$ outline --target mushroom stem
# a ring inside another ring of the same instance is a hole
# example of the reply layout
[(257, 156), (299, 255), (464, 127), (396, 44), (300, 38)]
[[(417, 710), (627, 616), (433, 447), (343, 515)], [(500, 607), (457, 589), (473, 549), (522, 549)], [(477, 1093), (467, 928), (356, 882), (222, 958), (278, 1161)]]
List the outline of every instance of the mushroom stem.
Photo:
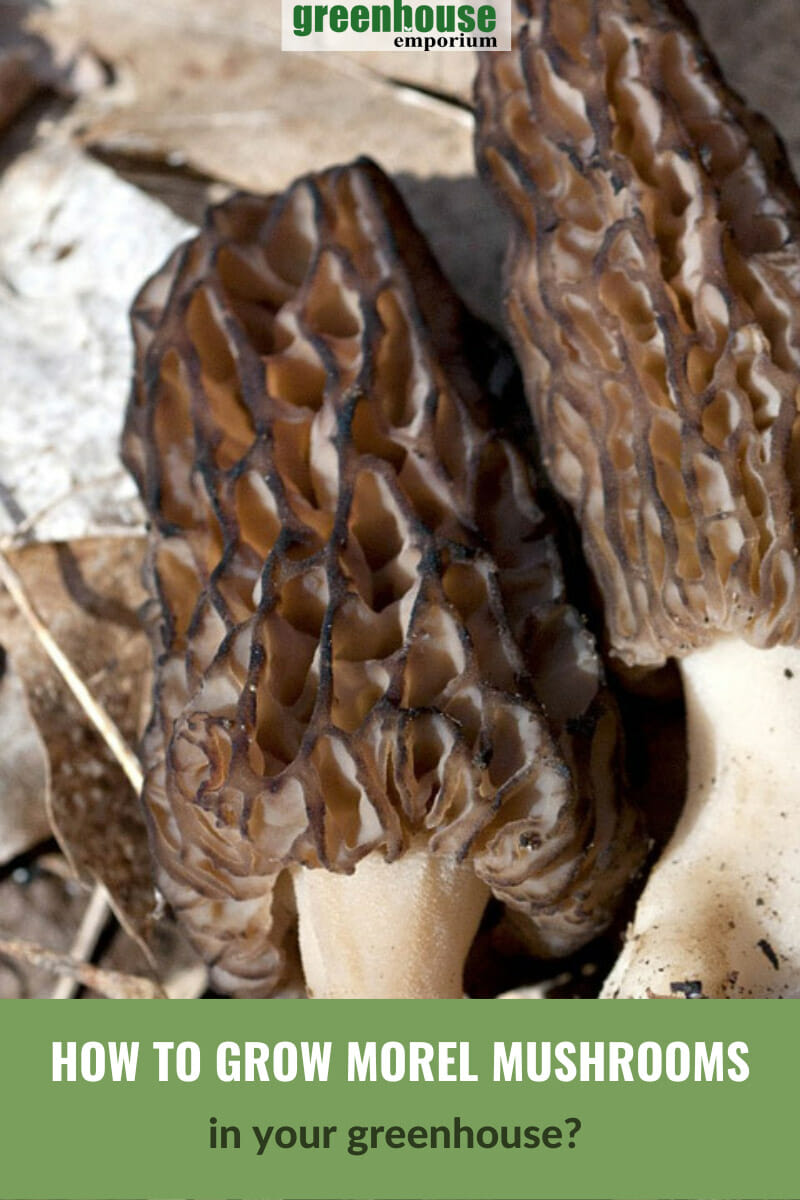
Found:
[(625, 947), (605, 985), (603, 995), (611, 998), (670, 994), (670, 984), (696, 979), (708, 997), (771, 997), (800, 995), (800, 911), (797, 904), (800, 856), (800, 649), (780, 646), (765, 651), (729, 637), (681, 660), (687, 707), (689, 750), (688, 794), (682, 816), (641, 897)]
[(300, 948), (309, 996), (316, 998), (462, 998), (464, 962), (489, 896), (489, 890), (469, 865), (432, 853), (424, 843), (412, 846), (401, 858), (388, 864), (378, 851), (364, 857), (350, 876), (296, 866), (293, 877), (299, 917)]

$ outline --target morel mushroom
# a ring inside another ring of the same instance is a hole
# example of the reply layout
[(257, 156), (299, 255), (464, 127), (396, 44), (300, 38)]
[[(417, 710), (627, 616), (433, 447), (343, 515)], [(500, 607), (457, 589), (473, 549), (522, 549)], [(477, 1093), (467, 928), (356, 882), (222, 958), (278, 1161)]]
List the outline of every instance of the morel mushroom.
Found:
[(507, 269), (507, 311), (550, 476), (580, 521), (586, 554), (604, 599), (608, 632), (614, 653), (626, 663), (652, 667), (675, 655), (681, 660), (689, 720), (689, 791), (682, 818), (641, 899), (625, 951), (605, 989), (607, 996), (668, 993), (670, 982), (698, 978), (707, 996), (800, 994), (800, 592), (798, 588), (800, 293), (799, 196), (776, 135), (728, 90), (683, 8), (656, 0), (521, 2), (514, 49), (484, 57), (478, 82), (480, 158), (517, 218)]
[(588, 939), (607, 923), (623, 884), (642, 856), (636, 816), (618, 801), (618, 721), (601, 681), (595, 645), (575, 610), (566, 604), (559, 560), (524, 457), (489, 421), (490, 379), (508, 378), (508, 354), (468, 317), (442, 277), (392, 187), (375, 166), (364, 161), (302, 179), (277, 199), (240, 195), (210, 212), (205, 227), (144, 289), (133, 310), (138, 359), (123, 448), (152, 519), (147, 571), (153, 598), (148, 622), (156, 659), (154, 712), (145, 743), (145, 794), (161, 887), (213, 969), (217, 988), (242, 994), (297, 994), (304, 982), (313, 996), (460, 996), (464, 960), (490, 892), (529, 915), (541, 947), (560, 953)]

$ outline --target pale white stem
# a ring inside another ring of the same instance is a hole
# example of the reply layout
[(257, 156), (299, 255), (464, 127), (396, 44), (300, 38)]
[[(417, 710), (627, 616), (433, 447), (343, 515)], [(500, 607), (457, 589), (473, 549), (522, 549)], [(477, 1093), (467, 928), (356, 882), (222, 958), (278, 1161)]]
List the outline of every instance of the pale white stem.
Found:
[(623, 951), (603, 989), (604, 997), (640, 997), (669, 994), (671, 984), (697, 979), (705, 996), (715, 997), (800, 996), (800, 649), (781, 647), (762, 651), (735, 639), (722, 639), (707, 649), (695, 652), (681, 661), (687, 703), (689, 778), (686, 804), (676, 830), (647, 882)]
[(293, 876), (299, 916), (300, 948), (309, 994), (316, 998), (462, 998), (464, 962), (489, 896), (488, 888), (477, 878), (471, 866), (432, 854), (425, 845), (414, 845), (401, 859), (389, 864), (376, 852), (362, 860), (351, 877), (319, 869), (296, 868)]

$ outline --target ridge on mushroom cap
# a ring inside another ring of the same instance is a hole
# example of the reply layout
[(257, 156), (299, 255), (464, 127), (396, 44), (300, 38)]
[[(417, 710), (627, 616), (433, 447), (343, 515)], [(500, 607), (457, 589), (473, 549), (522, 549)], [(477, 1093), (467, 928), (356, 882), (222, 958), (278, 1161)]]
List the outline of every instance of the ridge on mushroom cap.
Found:
[(504, 401), (493, 381), (508, 375), (508, 361), (491, 334), (471, 320), (446, 284), (390, 183), (365, 160), (301, 179), (279, 198), (239, 195), (209, 212), (204, 228), (144, 287), (132, 312), (138, 363), (122, 448), (150, 513), (148, 626), (156, 660), (154, 711), (145, 741), (146, 803), (162, 888), (227, 990), (290, 994), (300, 989), (290, 866), (349, 873), (374, 850), (391, 862), (424, 832), (432, 853), (468, 858), (496, 895), (531, 915), (543, 945), (560, 950), (585, 940), (608, 922), (621, 887), (642, 857), (637, 819), (617, 797), (619, 730), (590, 635), (566, 600), (557, 550), (522, 452), (493, 422)]
[(542, 4), (531, 0), (520, 3), (513, 51), (483, 56), (477, 89), (479, 158), (518, 218), (508, 262), (508, 314), (551, 477), (577, 514), (588, 560), (606, 600), (606, 619), (614, 652), (630, 664), (652, 665), (705, 644), (722, 630), (763, 647), (800, 638), (797, 523), (800, 476), (800, 258), (798, 193), (777, 136), (726, 87), (682, 6), (649, 0)]

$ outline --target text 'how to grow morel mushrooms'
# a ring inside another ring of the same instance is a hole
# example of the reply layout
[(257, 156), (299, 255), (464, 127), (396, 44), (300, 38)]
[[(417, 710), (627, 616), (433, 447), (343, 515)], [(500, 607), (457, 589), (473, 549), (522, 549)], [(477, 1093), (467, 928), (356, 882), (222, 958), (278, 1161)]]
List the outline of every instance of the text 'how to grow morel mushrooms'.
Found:
[(637, 820), (619, 800), (619, 723), (602, 683), (594, 643), (566, 601), (556, 548), (527, 464), (512, 440), (494, 428), (489, 404), (504, 405), (498, 381), (510, 378), (506, 352), (465, 313), (439, 272), (393, 189), (374, 165), (361, 162), (300, 180), (279, 198), (239, 196), (210, 212), (203, 230), (145, 287), (135, 307), (136, 377), (123, 448), (150, 514), (148, 621), (156, 663), (154, 713), (145, 742), (146, 794), (160, 887), (213, 968), (216, 986), (236, 993), (333, 996), (460, 996), (464, 958), (491, 893), (529, 917), (532, 942), (551, 954), (571, 950), (607, 924), (622, 887), (642, 856)]
[(512, 52), (485, 56), (478, 81), (479, 151), (483, 166), (516, 215), (516, 231), (507, 266), (507, 313), (549, 473), (581, 524), (584, 549), (603, 597), (611, 649), (626, 663), (645, 667), (680, 658), (689, 716), (690, 790), (683, 816), (643, 894), (625, 951), (606, 986), (608, 996), (663, 994), (674, 980), (699, 980), (706, 996), (800, 995), (800, 591), (798, 587), (800, 294), (799, 195), (777, 137), (726, 86), (682, 7), (653, 0), (522, 0)]

